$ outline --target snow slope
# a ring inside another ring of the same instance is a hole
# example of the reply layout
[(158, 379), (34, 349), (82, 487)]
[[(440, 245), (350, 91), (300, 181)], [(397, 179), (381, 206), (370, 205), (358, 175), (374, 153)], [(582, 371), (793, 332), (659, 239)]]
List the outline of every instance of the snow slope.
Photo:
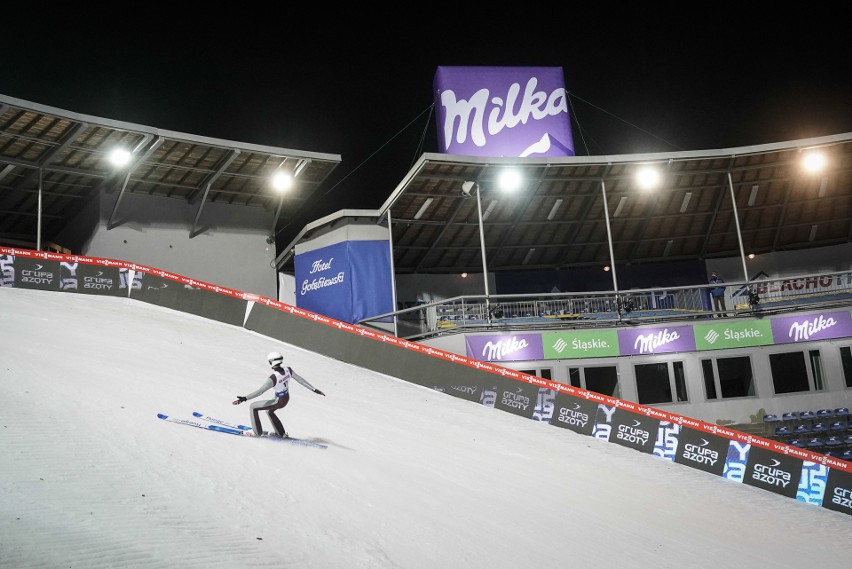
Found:
[[(226, 569), (252, 567), (411, 569), (425, 568), (628, 567), (678, 568), (843, 566), (849, 563), (852, 517), (799, 502), (605, 442), (458, 399), (283, 344), (250, 331), (128, 299), (0, 288), (0, 568), (183, 568)], [(157, 412), (190, 418), (193, 410), (248, 425), (248, 405), (230, 405), (235, 396), (256, 389), (269, 373), (264, 357), (271, 349), (283, 352), (287, 363), (328, 395), (321, 397), (292, 382), (290, 405), (279, 414), (290, 434), (328, 443), (326, 451), (194, 429), (156, 419)]]

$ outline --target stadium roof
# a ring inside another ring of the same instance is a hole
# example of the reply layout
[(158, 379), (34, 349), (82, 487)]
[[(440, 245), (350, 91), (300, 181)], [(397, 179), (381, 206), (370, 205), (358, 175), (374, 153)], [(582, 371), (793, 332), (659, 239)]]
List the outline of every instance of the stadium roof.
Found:
[[(477, 272), (483, 270), (477, 197), (481, 198), (482, 222), (488, 272), (516, 271), (610, 264), (610, 237), (616, 263), (638, 263), (739, 256), (741, 235), (744, 253), (761, 254), (852, 242), (852, 132), (748, 147), (668, 153), (554, 158), (490, 158), (424, 153), (373, 216), (376, 223), (390, 224), (396, 274)], [(283, 226), (340, 163), (340, 155), (314, 153), (202, 137), (73, 113), (0, 95), (0, 244), (34, 247), (41, 226), (41, 242), (50, 242), (101, 189), (116, 196), (113, 215), (120, 211), (121, 196), (126, 192), (173, 198), (199, 207), (191, 234), (197, 232), (206, 202), (265, 208), (276, 215), (276, 227)], [(507, 167), (519, 168), (525, 181), (522, 189), (511, 195), (500, 194), (495, 185), (498, 174)], [(278, 167), (298, 173), (296, 187), (282, 197), (270, 190), (269, 179)], [(651, 163), (662, 171), (662, 183), (656, 190), (639, 191), (635, 182), (636, 170)], [(825, 170), (819, 174), (806, 174), (801, 165), (804, 154), (817, 147), (828, 155)], [(323, 223), (312, 223), (276, 258), (279, 269), (292, 270), (292, 245), (316, 232)], [(129, 169), (115, 170), (105, 159), (115, 145), (135, 151)], [(462, 192), (464, 182), (474, 182), (473, 191)], [(328, 216), (336, 224), (340, 216)]]
[[(739, 148), (657, 154), (551, 158), (487, 158), (424, 153), (378, 211), (383, 223), (390, 217), (396, 274), (482, 272), (482, 257), (476, 187), (480, 194), (488, 272), (535, 270), (611, 264), (606, 214), (609, 218), (613, 255), (617, 263), (639, 263), (740, 256), (740, 234), (744, 254), (759, 254), (840, 244), (852, 241), (852, 133)], [(508, 196), (496, 188), (497, 175), (507, 167), (519, 168), (525, 181), (522, 189)], [(662, 174), (661, 184), (654, 190), (640, 190), (635, 182), (638, 168), (654, 164)], [(818, 148), (828, 158), (822, 173), (806, 173), (802, 166), (804, 155)], [(462, 190), (465, 181), (475, 182), (467, 196)]]
[[(296, 212), (341, 161), (340, 155), (314, 153), (203, 137), (74, 113), (0, 95), (0, 244), (35, 248), (38, 242), (50, 242), (71, 222), (89, 200), (103, 189), (116, 197), (112, 215), (119, 213), (121, 197), (126, 193), (173, 198), (198, 207), (194, 226), (189, 230), (190, 236), (203, 232), (203, 208), (206, 203), (221, 203), (247, 207), (262, 207), (274, 213), (277, 227), (288, 222), (287, 213)], [(274, 192), (270, 185), (271, 176), (279, 168), (296, 174), (294, 186), (283, 196)], [(131, 162), (122, 170), (112, 167), (106, 157), (115, 146), (133, 151)]]

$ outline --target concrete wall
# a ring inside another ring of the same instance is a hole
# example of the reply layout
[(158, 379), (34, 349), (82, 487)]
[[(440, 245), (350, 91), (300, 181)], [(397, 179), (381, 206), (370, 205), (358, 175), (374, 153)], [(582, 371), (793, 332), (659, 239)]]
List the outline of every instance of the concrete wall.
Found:
[(205, 202), (197, 226), (204, 231), (190, 239), (199, 204), (191, 205), (182, 200), (126, 193), (120, 202), (115, 219), (118, 225), (112, 229), (106, 229), (118, 195), (103, 192), (68, 226), (75, 228), (65, 232), (58, 242), (78, 253), (90, 256), (122, 260), (154, 267), (213, 284), (274, 299), (278, 297), (278, 276), (275, 267), (276, 245), (265, 242), (271, 231), (274, 213), (264, 209)]
[(295, 245), (295, 251), (297, 255), (330, 246), (345, 241), (389, 241), (388, 230), (376, 224), (368, 219), (344, 218), (336, 224), (330, 224), (320, 229), (309, 238)]
[(461, 365), (426, 354), (419, 353), (370, 338), (351, 333), (255, 302), (245, 323), (245, 328), (316, 353), (420, 385), (432, 388), (449, 380), (453, 383), (478, 385), (492, 383), (495, 379), (494, 374)]
[(294, 276), (286, 273), (278, 273), (278, 301), (294, 306), (296, 306), (296, 296), (295, 289), (296, 285)]

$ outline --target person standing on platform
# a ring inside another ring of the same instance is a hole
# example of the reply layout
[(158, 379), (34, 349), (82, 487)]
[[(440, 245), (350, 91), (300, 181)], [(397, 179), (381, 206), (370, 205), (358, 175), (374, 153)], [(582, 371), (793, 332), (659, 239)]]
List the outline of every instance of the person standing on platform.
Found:
[(713, 310), (718, 313), (716, 317), (722, 317), (726, 316), (725, 286), (722, 286), (725, 281), (714, 271), (712, 271), (709, 280), (709, 284), (719, 285), (710, 289), (710, 293), (713, 305)]

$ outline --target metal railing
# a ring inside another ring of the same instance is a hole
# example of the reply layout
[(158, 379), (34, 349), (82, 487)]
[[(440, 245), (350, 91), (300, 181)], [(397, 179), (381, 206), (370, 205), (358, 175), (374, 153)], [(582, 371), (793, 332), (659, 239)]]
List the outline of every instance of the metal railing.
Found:
[(363, 319), (358, 324), (411, 340), (419, 340), (438, 335), (498, 329), (535, 329), (596, 327), (724, 317), (731, 318), (852, 305), (852, 271), (792, 276), (755, 281), (725, 283), (726, 311), (722, 313), (714, 312), (708, 290), (718, 285), (707, 285), (589, 292), (504, 295), (470, 295), (453, 297)]

